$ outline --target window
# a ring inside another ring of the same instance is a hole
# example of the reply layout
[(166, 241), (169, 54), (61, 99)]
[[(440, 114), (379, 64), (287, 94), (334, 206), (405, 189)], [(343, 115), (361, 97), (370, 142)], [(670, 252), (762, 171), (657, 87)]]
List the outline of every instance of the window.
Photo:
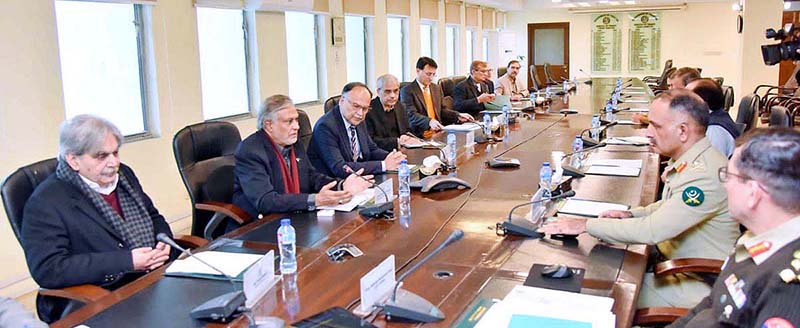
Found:
[(474, 31), (468, 29), (466, 32), (466, 49), (468, 62), (471, 64), (475, 59), (474, 56)]
[(197, 15), (202, 94), (203, 117), (207, 120), (247, 113), (250, 109), (247, 67), (246, 29), (244, 17), (244, 13), (240, 10), (205, 8), (197, 8)]
[(420, 35), (421, 45), (420, 52), (421, 56), (425, 56), (433, 58), (435, 51), (435, 27), (431, 24), (422, 23), (420, 26)]
[(447, 63), (446, 70), (446, 74), (451, 77), (457, 73), (457, 62), (458, 56), (457, 51), (458, 47), (457, 38), (458, 35), (457, 26), (446, 26), (446, 59)]
[(401, 81), (407, 80), (409, 79), (407, 65), (408, 62), (407, 57), (407, 40), (405, 31), (406, 19), (404, 18), (389, 17), (387, 20), (387, 30), (388, 36), (387, 40), (388, 46), (388, 71)]
[(316, 22), (316, 18), (314, 14), (287, 11), (285, 14), (286, 36), (287, 42), (287, 56), (289, 91), (289, 95), (295, 104), (317, 101), (319, 100), (319, 84)]
[(357, 16), (345, 16), (345, 29), (347, 82), (358, 82), (367, 83), (367, 55), (365, 22), (366, 18)]
[(484, 35), (482, 39), (483, 49), (482, 48), (483, 56), (483, 60), (485, 61), (489, 61), (489, 41), (488, 36)]
[(67, 119), (79, 114), (91, 114), (103, 117), (114, 123), (126, 136), (147, 134), (149, 129), (147, 122), (147, 85), (145, 77), (144, 32), (145, 25), (142, 18), (142, 6), (127, 4), (95, 3), (71, 1), (56, 1), (55, 5), (64, 99)]

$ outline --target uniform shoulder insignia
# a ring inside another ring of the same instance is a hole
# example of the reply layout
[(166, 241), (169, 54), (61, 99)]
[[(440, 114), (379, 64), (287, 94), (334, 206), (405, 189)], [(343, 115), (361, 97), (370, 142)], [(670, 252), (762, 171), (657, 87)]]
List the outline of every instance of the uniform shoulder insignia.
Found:
[(772, 317), (768, 319), (763, 323), (762, 328), (794, 328), (794, 325), (786, 319), (778, 317)]
[(675, 169), (677, 173), (681, 173), (687, 166), (687, 164), (686, 162), (682, 162), (676, 166), (675, 165)]
[(693, 186), (689, 186), (683, 191), (682, 195), (682, 199), (685, 204), (689, 206), (694, 207), (701, 205), (704, 201), (704, 194), (702, 190), (697, 187)]

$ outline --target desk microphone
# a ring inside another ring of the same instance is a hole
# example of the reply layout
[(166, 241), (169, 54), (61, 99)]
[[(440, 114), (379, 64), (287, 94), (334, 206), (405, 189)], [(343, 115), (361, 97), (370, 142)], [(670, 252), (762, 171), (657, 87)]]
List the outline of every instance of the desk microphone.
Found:
[[(541, 202), (558, 199), (572, 197), (577, 193), (573, 190), (570, 191), (564, 192), (556, 196), (547, 197), (545, 198), (516, 205), (509, 212), (507, 220), (496, 225), (498, 230), (502, 230), (505, 236), (509, 234), (535, 238), (540, 238), (544, 236), (544, 234), (536, 231), (539, 227), (525, 227), (531, 224), (518, 223), (514, 223), (512, 219), (512, 215), (515, 210), (521, 207), (530, 205)], [(523, 218), (526, 222), (530, 222), (524, 219)]]
[[(593, 147), (601, 143), (600, 139), (595, 139), (590, 136), (586, 137), (585, 134), (590, 131), (592, 127), (585, 129), (581, 131), (580, 135), (583, 142), (584, 146), (589, 147)], [(618, 121), (613, 121), (601, 126), (598, 132), (598, 137), (607, 129), (618, 124)]]
[(364, 206), (359, 209), (359, 214), (366, 217), (373, 218), (377, 218), (382, 217), (390, 219), (394, 217), (393, 213), (394, 205), (385, 191), (373, 182), (356, 173), (350, 166), (346, 164), (342, 166), (346, 173), (352, 174), (365, 181), (370, 184), (370, 186), (381, 191), (387, 201), (382, 203), (376, 203), (368, 206)]
[(408, 322), (433, 322), (443, 320), (445, 316), (437, 307), (418, 295), (405, 290), (400, 289), (402, 281), (445, 248), (463, 238), (464, 233), (460, 228), (451, 233), (449, 237), (434, 250), (404, 273), (397, 280), (390, 299), (381, 307), (389, 322), (396, 319)]
[(239, 290), (233, 278), (214, 266), (201, 259), (193, 254), (188, 250), (183, 248), (176, 243), (166, 233), (159, 233), (155, 236), (157, 240), (166, 244), (197, 260), (201, 263), (218, 272), (232, 284), (234, 291), (213, 298), (194, 308), (190, 313), (190, 317), (194, 319), (208, 319), (216, 321), (226, 322), (234, 313), (248, 310), (243, 305), (245, 301), (245, 296), (243, 291)]
[[(562, 165), (563, 175), (569, 176), (577, 178), (581, 178), (585, 176), (585, 173), (581, 170), (575, 167), (568, 165)], [(600, 143), (593, 146), (585, 148), (579, 151), (575, 151), (564, 155), (563, 158), (566, 158), (570, 156), (582, 153), (609, 145), (605, 143)]]
[(590, 79), (584, 82), (584, 83), (588, 85), (592, 85), (592, 76), (586, 72), (582, 69), (582, 68), (578, 70), (589, 78)]

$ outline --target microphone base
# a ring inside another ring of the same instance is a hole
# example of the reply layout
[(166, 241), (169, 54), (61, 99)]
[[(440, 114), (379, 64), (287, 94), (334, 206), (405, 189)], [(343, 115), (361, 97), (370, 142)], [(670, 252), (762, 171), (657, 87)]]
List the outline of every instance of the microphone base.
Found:
[(515, 220), (513, 219), (510, 221), (506, 221), (502, 222), (501, 227), (506, 235), (514, 235), (532, 238), (542, 238), (544, 234), (536, 231), (538, 227), (535, 226), (529, 221), (525, 219), (519, 219)]
[(194, 308), (190, 313), (190, 318), (201, 320), (207, 320), (223, 322), (227, 322), (245, 302), (245, 294), (241, 291), (235, 291), (218, 296), (207, 301)]
[(589, 137), (582, 137), (583, 146), (586, 147), (592, 147), (597, 145), (601, 142), (599, 140)]
[(563, 175), (572, 177), (576, 178), (580, 178), (585, 177), (585, 172), (575, 167), (568, 165), (562, 165), (563, 173)]
[(358, 212), (362, 216), (370, 218), (393, 218), (394, 214), (393, 212), (394, 206), (393, 202), (386, 202), (384, 203), (376, 204), (360, 208)]
[(440, 321), (445, 318), (444, 313), (437, 307), (425, 299), (411, 292), (398, 288), (395, 301), (388, 300), (382, 307), (384, 313), (388, 321), (395, 321), (421, 323), (427, 323)]

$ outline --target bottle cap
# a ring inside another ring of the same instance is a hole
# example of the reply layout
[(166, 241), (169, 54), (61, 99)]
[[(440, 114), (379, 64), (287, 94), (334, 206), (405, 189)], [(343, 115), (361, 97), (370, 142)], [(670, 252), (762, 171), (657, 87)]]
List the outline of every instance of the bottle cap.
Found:
[(286, 226), (291, 224), (291, 222), (290, 218), (282, 218), (280, 221), (281, 226)]
[(550, 166), (550, 162), (543, 162), (543, 166)]
[(406, 164), (407, 166), (407, 160), (403, 159), (405, 160), (401, 160), (401, 164)]

